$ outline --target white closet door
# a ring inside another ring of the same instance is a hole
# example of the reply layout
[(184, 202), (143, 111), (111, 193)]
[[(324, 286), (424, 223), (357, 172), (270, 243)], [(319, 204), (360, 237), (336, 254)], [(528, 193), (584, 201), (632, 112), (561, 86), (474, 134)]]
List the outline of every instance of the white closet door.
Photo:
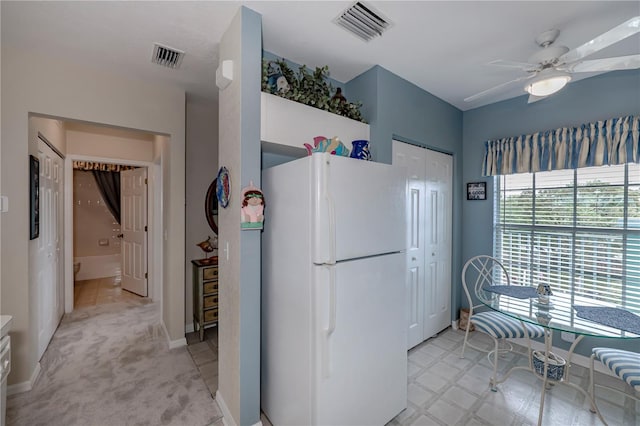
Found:
[(39, 216), (40, 220), (39, 235), (36, 241), (36, 279), (37, 295), (38, 359), (42, 356), (47, 347), (49, 342), (55, 331), (61, 317), (63, 301), (62, 257), (61, 253), (62, 217), (62, 205), (61, 198), (63, 189), (62, 160), (52, 149), (39, 139), (38, 146), (39, 172)]
[(425, 166), (423, 149), (393, 140), (392, 150), (393, 158), (393, 164), (406, 167), (408, 184), (407, 215), (408, 246), (407, 251), (407, 280), (406, 289), (408, 313), (408, 350), (424, 340), (423, 333), (424, 326), (425, 256)]
[(392, 142), (393, 164), (406, 167), (408, 172), (409, 192), (407, 203), (408, 238), (407, 265), (408, 347), (409, 349), (438, 333), (449, 325), (451, 320), (451, 267), (452, 169), (452, 156), (397, 141)]
[(427, 219), (425, 232), (426, 252), (426, 274), (424, 335), (425, 339), (433, 336), (451, 324), (451, 289), (452, 283), (451, 276), (452, 230), (452, 156), (430, 150), (424, 150), (426, 157), (426, 215)]

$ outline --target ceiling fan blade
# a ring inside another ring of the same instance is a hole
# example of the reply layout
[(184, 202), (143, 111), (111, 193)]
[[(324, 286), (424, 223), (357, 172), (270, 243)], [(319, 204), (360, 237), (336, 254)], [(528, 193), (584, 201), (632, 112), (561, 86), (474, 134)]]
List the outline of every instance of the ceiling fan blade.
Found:
[(530, 104), (544, 99), (548, 96), (541, 96), (529, 95), (528, 102), (526, 103)]
[(580, 62), (566, 68), (571, 72), (588, 72), (609, 71), (635, 69), (640, 68), (640, 54), (632, 55), (608, 58), (599, 59)]
[(465, 102), (471, 102), (485, 96), (499, 91), (506, 87), (511, 85), (517, 82), (523, 81), (535, 77), (535, 72), (533, 74), (521, 77), (493, 87), (473, 95), (464, 99)]
[(523, 70), (528, 72), (537, 71), (540, 67), (536, 64), (521, 62), (505, 60), (495, 60), (487, 64), (492, 65), (510, 68), (514, 68)]
[(640, 32), (640, 16), (636, 16), (606, 32), (591, 40), (571, 50), (558, 58), (560, 63), (568, 63), (575, 62), (632, 35)]

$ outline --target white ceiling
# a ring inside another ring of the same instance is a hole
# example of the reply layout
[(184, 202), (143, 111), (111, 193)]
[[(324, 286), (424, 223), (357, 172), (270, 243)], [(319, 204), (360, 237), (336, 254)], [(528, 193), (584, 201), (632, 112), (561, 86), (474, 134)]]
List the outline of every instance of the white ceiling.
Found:
[[(2, 48), (29, 49), (70, 62), (177, 86), (193, 98), (216, 99), (215, 75), (220, 38), (241, 4), (261, 13), (263, 22), (263, 49), (309, 67), (328, 65), (333, 79), (347, 81), (377, 64), (462, 110), (466, 110), (497, 101), (523, 95), (523, 85), (518, 84), (499, 95), (467, 104), (463, 99), (478, 92), (524, 75), (522, 71), (486, 66), (491, 60), (502, 59), (525, 62), (538, 48), (533, 39), (543, 31), (553, 28), (562, 30), (556, 42), (573, 48), (640, 13), (640, 1), (364, 1), (393, 22), (393, 26), (381, 37), (365, 43), (332, 22), (352, 1), (146, 1), (2, 2), (1, 23)], [(186, 52), (181, 67), (175, 71), (150, 63), (154, 41)], [(640, 53), (640, 34), (599, 52), (588, 59)]]

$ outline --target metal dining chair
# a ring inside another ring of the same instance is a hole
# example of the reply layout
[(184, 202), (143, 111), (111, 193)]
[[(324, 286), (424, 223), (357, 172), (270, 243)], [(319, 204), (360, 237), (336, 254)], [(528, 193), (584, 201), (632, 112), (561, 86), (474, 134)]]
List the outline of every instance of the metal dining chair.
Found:
[[(640, 403), (640, 353), (617, 349), (602, 347), (594, 347), (592, 351), (590, 367), (590, 393), (593, 403), (592, 412), (599, 412), (596, 403), (595, 390), (595, 386), (603, 387), (617, 392), (634, 399)], [(614, 374), (623, 381), (627, 383), (630, 388), (631, 394), (608, 386), (595, 384), (594, 375), (594, 362), (596, 359), (600, 362)]]
[[(460, 357), (464, 359), (464, 353), (467, 345), (480, 352), (488, 352), (487, 356), (490, 362), (493, 354), (493, 373), (490, 380), (491, 390), (496, 392), (498, 359), (500, 353), (510, 351), (514, 348), (509, 344), (507, 349), (500, 349), (500, 343), (508, 339), (527, 338), (529, 364), (532, 369), (532, 354), (530, 338), (544, 337), (544, 328), (538, 325), (524, 322), (520, 320), (489, 309), (481, 301), (489, 302), (499, 297), (496, 293), (486, 292), (483, 288), (494, 285), (511, 285), (508, 271), (499, 260), (487, 255), (480, 255), (470, 258), (465, 264), (462, 271), (462, 280), (469, 307), (469, 319), (467, 323), (462, 351)], [(479, 331), (491, 337), (494, 342), (494, 349), (489, 351), (474, 345), (468, 341), (469, 331), (471, 324)], [(481, 312), (477, 310), (484, 307), (488, 309)]]

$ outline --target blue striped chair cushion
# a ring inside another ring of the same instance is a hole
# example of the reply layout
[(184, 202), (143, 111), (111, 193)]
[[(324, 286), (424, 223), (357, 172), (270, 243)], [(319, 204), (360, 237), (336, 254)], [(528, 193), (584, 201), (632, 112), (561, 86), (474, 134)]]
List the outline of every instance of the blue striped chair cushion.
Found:
[(527, 331), (529, 337), (544, 337), (544, 329), (540, 326), (521, 321), (501, 313), (494, 311), (487, 311), (489, 312), (474, 313), (470, 320), (478, 330), (490, 335), (495, 338), (499, 339), (504, 338), (522, 338), (526, 337), (523, 327), (523, 323)]
[(640, 391), (640, 354), (623, 350), (600, 347), (592, 349), (593, 354), (608, 368), (637, 391)]

